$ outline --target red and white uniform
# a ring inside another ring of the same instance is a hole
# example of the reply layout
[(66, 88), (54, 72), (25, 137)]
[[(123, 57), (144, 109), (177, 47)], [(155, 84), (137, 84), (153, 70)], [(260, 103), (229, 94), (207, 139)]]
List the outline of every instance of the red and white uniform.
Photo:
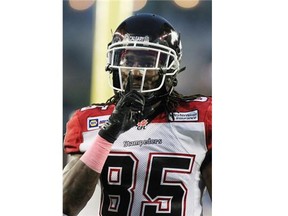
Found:
[[(193, 101), (187, 102), (181, 102), (174, 114), (174, 121), (168, 121), (165, 113), (161, 113), (148, 124), (144, 121), (119, 136), (115, 142), (103, 168), (101, 175), (102, 194), (99, 214), (104, 216), (111, 215), (151, 216), (156, 214), (182, 216), (198, 216), (202, 215), (202, 207), (201, 200), (203, 193), (204, 186), (200, 176), (200, 167), (205, 157), (207, 151), (212, 148), (212, 99), (209, 97), (199, 97)], [(67, 124), (67, 130), (64, 143), (65, 153), (80, 153), (85, 151), (93, 141), (100, 128), (109, 117), (114, 108), (114, 104), (109, 106), (94, 106), (83, 108), (75, 112), (73, 116)]]

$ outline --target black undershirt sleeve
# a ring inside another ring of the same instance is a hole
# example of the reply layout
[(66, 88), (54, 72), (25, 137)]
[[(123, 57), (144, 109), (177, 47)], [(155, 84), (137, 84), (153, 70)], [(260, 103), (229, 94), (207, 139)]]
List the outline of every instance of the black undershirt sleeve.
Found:
[(210, 164), (211, 161), (212, 163), (212, 149), (209, 149), (207, 152), (203, 162), (202, 163), (200, 168), (201, 174), (203, 170), (208, 164)]

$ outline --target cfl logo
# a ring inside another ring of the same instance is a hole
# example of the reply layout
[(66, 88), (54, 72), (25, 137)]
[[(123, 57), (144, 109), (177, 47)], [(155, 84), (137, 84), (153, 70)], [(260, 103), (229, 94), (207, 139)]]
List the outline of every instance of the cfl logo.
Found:
[(143, 120), (137, 123), (137, 130), (147, 129), (146, 128), (146, 127), (148, 124), (148, 120), (146, 119)]

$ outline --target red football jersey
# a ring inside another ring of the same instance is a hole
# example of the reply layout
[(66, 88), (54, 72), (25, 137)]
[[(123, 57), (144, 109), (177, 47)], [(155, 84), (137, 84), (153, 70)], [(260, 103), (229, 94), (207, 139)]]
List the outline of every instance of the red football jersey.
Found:
[[(106, 161), (101, 174), (101, 180), (102, 194), (99, 215), (154, 215), (158, 213), (173, 215), (199, 216), (203, 212), (201, 200), (204, 188), (200, 172), (200, 168), (207, 151), (212, 148), (212, 97), (200, 97), (192, 101), (186, 102), (181, 102), (174, 113), (167, 117), (165, 112), (159, 114), (149, 123), (145, 120), (139, 122), (136, 126), (121, 134), (113, 144), (111, 151)], [(67, 129), (64, 142), (64, 148), (66, 153), (79, 153), (84, 152), (90, 146), (101, 127), (107, 120), (114, 109), (114, 105), (105, 106), (94, 106), (86, 107), (76, 111), (67, 124)]]

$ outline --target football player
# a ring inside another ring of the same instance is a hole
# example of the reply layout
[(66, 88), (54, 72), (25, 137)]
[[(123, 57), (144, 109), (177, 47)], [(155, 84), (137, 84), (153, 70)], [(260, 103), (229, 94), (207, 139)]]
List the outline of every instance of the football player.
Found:
[(212, 98), (200, 95), (184, 96), (178, 93), (174, 88), (177, 84), (177, 74), (184, 70), (180, 65), (182, 54), (182, 47), (179, 33), (175, 31), (174, 27), (164, 18), (154, 14), (143, 13), (134, 15), (123, 21), (114, 32), (112, 40), (108, 45), (106, 70), (110, 77), (110, 84), (116, 94), (105, 103), (96, 104), (77, 110), (67, 123), (64, 145), (65, 152), (72, 158), (63, 171), (63, 213), (70, 216), (78, 214), (83, 208), (92, 196), (98, 181), (101, 186), (101, 199), (99, 215), (119, 215), (123, 216), (152, 215), (199, 216), (203, 214), (202, 201), (203, 192), (206, 187), (212, 200)]

